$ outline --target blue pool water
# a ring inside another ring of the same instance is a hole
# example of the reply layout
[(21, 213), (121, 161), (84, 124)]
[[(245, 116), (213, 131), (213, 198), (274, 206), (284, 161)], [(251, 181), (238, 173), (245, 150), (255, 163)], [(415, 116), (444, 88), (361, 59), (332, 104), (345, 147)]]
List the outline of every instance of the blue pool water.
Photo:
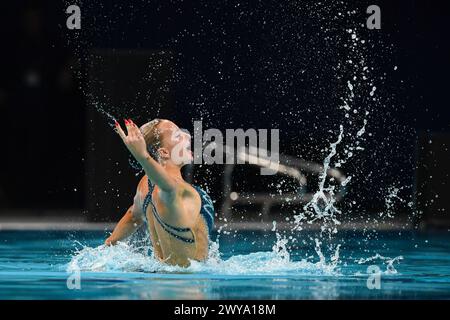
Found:
[[(450, 299), (450, 233), (418, 234), (407, 232), (378, 232), (375, 237), (353, 232), (341, 232), (339, 258), (333, 263), (329, 255), (324, 252), (325, 260), (321, 261), (309, 240), (285, 251), (282, 243), (278, 240), (279, 247), (273, 248), (277, 240), (274, 232), (242, 231), (226, 235), (221, 233), (218, 241), (220, 256), (216, 254), (205, 263), (197, 263), (186, 269), (162, 266), (141, 251), (124, 244), (109, 248), (101, 246), (107, 232), (93, 231), (74, 232), (56, 231), (1, 231), (0, 236), (0, 299), (322, 299)], [(380, 268), (380, 289), (369, 290), (367, 286), (368, 273), (367, 269), (370, 264)], [(76, 275), (79, 270), (80, 288), (68, 289), (67, 278)], [(311, 239), (314, 235), (303, 232), (297, 238)]]

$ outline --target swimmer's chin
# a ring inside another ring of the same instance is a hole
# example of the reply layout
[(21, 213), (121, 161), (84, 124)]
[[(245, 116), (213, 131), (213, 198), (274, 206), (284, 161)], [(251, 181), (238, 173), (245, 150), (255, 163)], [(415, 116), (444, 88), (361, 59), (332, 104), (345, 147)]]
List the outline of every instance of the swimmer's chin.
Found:
[(183, 157), (177, 157), (176, 159), (172, 158), (173, 163), (174, 163), (179, 166), (182, 166), (192, 164), (194, 159), (193, 156), (192, 152), (188, 152), (190, 153), (186, 155), (183, 155)]
[(192, 154), (191, 152), (184, 163), (184, 165), (186, 165), (193, 164), (194, 160), (193, 162), (194, 159)]
[(185, 150), (185, 153), (183, 158), (184, 160), (183, 162), (186, 164), (192, 164), (194, 159), (193, 154), (193, 153), (190, 149), (186, 149), (188, 150)]

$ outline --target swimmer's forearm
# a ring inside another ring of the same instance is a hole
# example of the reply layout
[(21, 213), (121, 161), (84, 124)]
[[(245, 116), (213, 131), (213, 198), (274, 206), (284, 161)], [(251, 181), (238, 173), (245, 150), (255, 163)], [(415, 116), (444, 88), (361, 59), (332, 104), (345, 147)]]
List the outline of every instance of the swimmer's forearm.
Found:
[(148, 177), (162, 190), (168, 192), (172, 192), (176, 190), (177, 185), (173, 178), (169, 176), (162, 166), (156, 161), (147, 153), (145, 156), (138, 160), (145, 172)]
[(139, 220), (135, 219), (132, 212), (130, 208), (117, 224), (114, 230), (106, 242), (113, 244), (118, 241), (125, 239), (132, 235), (143, 223), (143, 220)]

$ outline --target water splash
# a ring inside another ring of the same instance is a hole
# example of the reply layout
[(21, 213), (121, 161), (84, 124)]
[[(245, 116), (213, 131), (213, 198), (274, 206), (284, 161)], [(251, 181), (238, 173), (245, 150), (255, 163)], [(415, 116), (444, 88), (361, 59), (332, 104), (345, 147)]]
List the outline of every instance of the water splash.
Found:
[(322, 265), (328, 265), (334, 269), (335, 268), (336, 268), (339, 262), (340, 245), (338, 244), (335, 249), (334, 253), (331, 255), (329, 264), (327, 264), (325, 256), (322, 252), (321, 247), (322, 243), (316, 237), (315, 242), (315, 250), (320, 259), (319, 262)]
[(294, 229), (298, 229), (298, 224), (301, 224), (303, 220), (308, 219), (307, 222), (311, 224), (319, 220), (321, 223), (321, 228), (322, 232), (328, 230), (335, 234), (336, 230), (335, 225), (340, 225), (340, 221), (337, 219), (337, 215), (341, 213), (341, 211), (335, 207), (334, 186), (325, 187), (325, 183), (328, 176), (327, 173), (330, 168), (330, 161), (336, 154), (336, 147), (342, 140), (343, 130), (343, 126), (340, 124), (340, 132), (337, 141), (330, 144), (331, 150), (323, 162), (323, 170), (319, 177), (320, 180), (319, 185), (319, 190), (315, 193), (310, 201), (303, 207), (304, 213), (300, 216), (294, 217), (295, 223)]
[(192, 261), (189, 267), (172, 266), (162, 263), (151, 254), (147, 254), (142, 246), (137, 248), (125, 242), (119, 242), (114, 246), (108, 246), (102, 245), (95, 248), (85, 247), (75, 253), (66, 267), (67, 272), (74, 270), (80, 270), (86, 272), (135, 272), (158, 273), (204, 273), (218, 275), (304, 275), (312, 274), (317, 275), (337, 275), (338, 271), (335, 262), (327, 263), (324, 257), (319, 255), (319, 261), (315, 262), (304, 259), (299, 261), (293, 261), (288, 250), (288, 240), (277, 233), (277, 239), (271, 251), (263, 251), (240, 255), (235, 255), (227, 259), (222, 258), (219, 249), (219, 244), (211, 241), (208, 258), (205, 262)]
[[(363, 30), (355, 26), (346, 30), (348, 37), (341, 38), (343, 42), (348, 41), (349, 55), (343, 60), (338, 62), (336, 69), (342, 84), (342, 91), (346, 93), (339, 98), (341, 102), (337, 109), (342, 111), (343, 118), (339, 123), (339, 134), (336, 141), (330, 144), (328, 153), (323, 161), (323, 167), (319, 179), (318, 187), (312, 198), (294, 218), (293, 230), (301, 231), (305, 224), (319, 224), (320, 230), (319, 239), (310, 239), (315, 241), (315, 249), (321, 260), (325, 261), (326, 254), (321, 251), (326, 248), (332, 263), (337, 265), (339, 261), (340, 240), (337, 236), (339, 227), (346, 216), (352, 220), (349, 205), (344, 213), (338, 205), (335, 191), (338, 184), (343, 187), (347, 186), (353, 177), (358, 178), (359, 169), (355, 166), (354, 173), (352, 169), (355, 164), (354, 158), (357, 151), (366, 150), (361, 144), (366, 140), (369, 111), (371, 102), (376, 103), (375, 91), (376, 87), (370, 73), (374, 69), (367, 64), (367, 42), (362, 38)], [(349, 166), (345, 169), (352, 170), (352, 175), (341, 181), (337, 181), (333, 178), (329, 178), (328, 174), (334, 168), (341, 168), (346, 162)], [(353, 200), (353, 205), (357, 204)]]
[(373, 256), (368, 258), (361, 258), (355, 261), (356, 263), (361, 264), (365, 264), (369, 262), (373, 263), (378, 261), (384, 263), (386, 266), (386, 270), (382, 273), (385, 274), (396, 274), (399, 272), (394, 268), (394, 263), (398, 263), (405, 258), (402, 257), (404, 256), (399, 256), (392, 258), (383, 256), (377, 253)]
[(399, 194), (400, 192), (404, 187), (389, 186), (388, 189), (387, 194), (385, 198), (385, 209), (384, 211), (379, 213), (380, 218), (381, 217), (394, 218), (396, 205), (398, 203), (404, 203), (407, 201), (406, 200), (400, 197)]

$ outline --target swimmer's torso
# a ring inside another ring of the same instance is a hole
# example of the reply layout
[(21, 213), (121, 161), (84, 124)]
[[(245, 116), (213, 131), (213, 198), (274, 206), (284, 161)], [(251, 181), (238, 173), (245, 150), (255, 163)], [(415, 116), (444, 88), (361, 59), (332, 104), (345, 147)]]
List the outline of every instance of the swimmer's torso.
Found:
[[(178, 231), (172, 232), (184, 239), (190, 239), (194, 241), (189, 242), (183, 241), (166, 231), (163, 226), (155, 217), (152, 204), (148, 206), (145, 213), (155, 256), (166, 263), (174, 265), (189, 266), (189, 259), (201, 261), (207, 258), (209, 241), (207, 224), (200, 214), (201, 203), (201, 199), (198, 193), (192, 186), (183, 181), (183, 191), (172, 199), (164, 199), (164, 195), (157, 186), (153, 189), (152, 196), (152, 200), (155, 207), (160, 218), (163, 222), (175, 227), (184, 228), (190, 228), (190, 231)], [(138, 205), (142, 204), (149, 190), (146, 176), (144, 176), (139, 183), (137, 197)]]

